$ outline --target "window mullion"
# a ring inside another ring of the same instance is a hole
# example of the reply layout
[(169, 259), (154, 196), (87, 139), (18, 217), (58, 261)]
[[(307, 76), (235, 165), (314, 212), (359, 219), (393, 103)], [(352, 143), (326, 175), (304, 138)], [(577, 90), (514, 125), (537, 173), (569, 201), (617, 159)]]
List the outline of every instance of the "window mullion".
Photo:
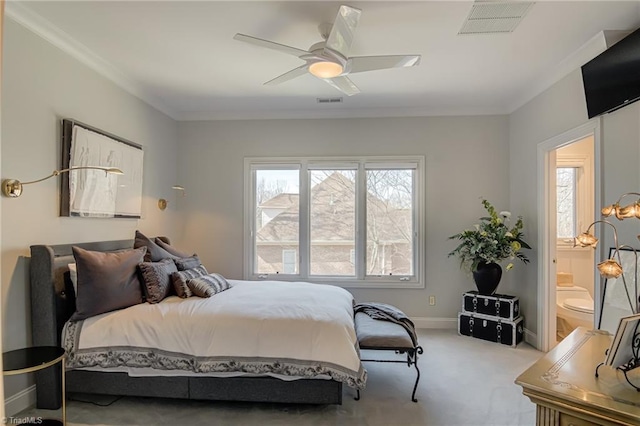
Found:
[(300, 166), (300, 188), (299, 207), (300, 211), (299, 216), (299, 270), (301, 278), (307, 279), (309, 277), (310, 269), (310, 222), (309, 218), (310, 210), (310, 196), (309, 192), (310, 184), (310, 176), (308, 170), (308, 163), (304, 160)]
[(356, 254), (356, 261), (355, 265), (356, 273), (356, 278), (360, 280), (364, 279), (366, 275), (366, 240), (367, 236), (366, 229), (366, 175), (364, 163), (359, 161), (356, 182), (356, 232), (355, 238)]

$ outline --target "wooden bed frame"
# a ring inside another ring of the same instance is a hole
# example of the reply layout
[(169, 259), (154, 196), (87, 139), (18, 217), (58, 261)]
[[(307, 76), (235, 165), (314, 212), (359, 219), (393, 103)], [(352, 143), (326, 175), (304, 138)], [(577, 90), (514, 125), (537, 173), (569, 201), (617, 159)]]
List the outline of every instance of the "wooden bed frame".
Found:
[[(178, 376), (174, 377), (131, 377), (126, 373), (121, 373), (68, 370), (66, 374), (66, 391), (83, 393), (210, 400), (225, 400), (263, 402), (319, 404), (342, 404), (342, 383), (333, 380), (305, 379), (286, 381), (269, 377), (231, 377), (227, 378)], [(75, 310), (75, 296), (70, 279), (67, 264), (75, 262), (72, 252), (72, 245), (89, 250), (105, 252), (133, 248), (133, 240), (112, 241), (56, 245), (31, 245), (30, 279), (31, 284), (32, 333), (34, 346), (60, 346), (63, 326)], [(56, 409), (61, 406), (61, 366), (36, 372), (37, 408)], [(168, 243), (168, 239), (160, 237)]]

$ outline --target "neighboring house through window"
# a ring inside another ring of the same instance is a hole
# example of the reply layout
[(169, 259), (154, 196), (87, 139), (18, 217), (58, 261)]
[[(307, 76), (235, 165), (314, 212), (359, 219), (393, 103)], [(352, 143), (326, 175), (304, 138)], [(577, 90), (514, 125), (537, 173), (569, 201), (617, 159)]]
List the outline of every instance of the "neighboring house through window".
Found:
[(245, 243), (245, 274), (248, 279), (273, 278), (331, 282), (351, 286), (396, 286), (417, 287), (422, 286), (424, 234), (423, 180), (424, 157), (336, 158), (331, 159), (299, 158), (274, 159), (266, 158), (254, 158), (245, 160), (245, 219), (248, 231)]

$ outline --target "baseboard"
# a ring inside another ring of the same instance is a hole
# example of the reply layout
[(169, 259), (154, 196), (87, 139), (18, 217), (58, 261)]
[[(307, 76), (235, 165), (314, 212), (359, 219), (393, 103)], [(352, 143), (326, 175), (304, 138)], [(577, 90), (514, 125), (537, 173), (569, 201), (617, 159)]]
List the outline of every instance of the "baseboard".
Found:
[(413, 317), (412, 320), (417, 329), (457, 329), (457, 318), (448, 318), (426, 317)]
[(538, 348), (538, 339), (537, 334), (525, 328), (524, 331), (524, 341), (529, 344), (535, 348)]
[(35, 406), (36, 402), (36, 385), (32, 385), (27, 388), (11, 396), (5, 400), (5, 415), (8, 417), (14, 416), (16, 414), (28, 408)]

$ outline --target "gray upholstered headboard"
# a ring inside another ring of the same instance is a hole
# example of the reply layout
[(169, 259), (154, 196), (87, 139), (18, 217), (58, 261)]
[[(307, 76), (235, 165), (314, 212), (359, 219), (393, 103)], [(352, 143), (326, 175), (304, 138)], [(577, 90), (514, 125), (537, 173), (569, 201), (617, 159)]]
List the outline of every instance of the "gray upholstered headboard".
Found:
[[(75, 262), (72, 251), (72, 245), (88, 250), (108, 252), (132, 248), (134, 240), (120, 240), (118, 241), (110, 241), (54, 245), (31, 245), (31, 257), (30, 266), (32, 325), (33, 345), (44, 346), (60, 346), (61, 333), (63, 326), (75, 311), (75, 296), (69, 274), (68, 264)], [(159, 237), (164, 241), (170, 243), (166, 237)]]

